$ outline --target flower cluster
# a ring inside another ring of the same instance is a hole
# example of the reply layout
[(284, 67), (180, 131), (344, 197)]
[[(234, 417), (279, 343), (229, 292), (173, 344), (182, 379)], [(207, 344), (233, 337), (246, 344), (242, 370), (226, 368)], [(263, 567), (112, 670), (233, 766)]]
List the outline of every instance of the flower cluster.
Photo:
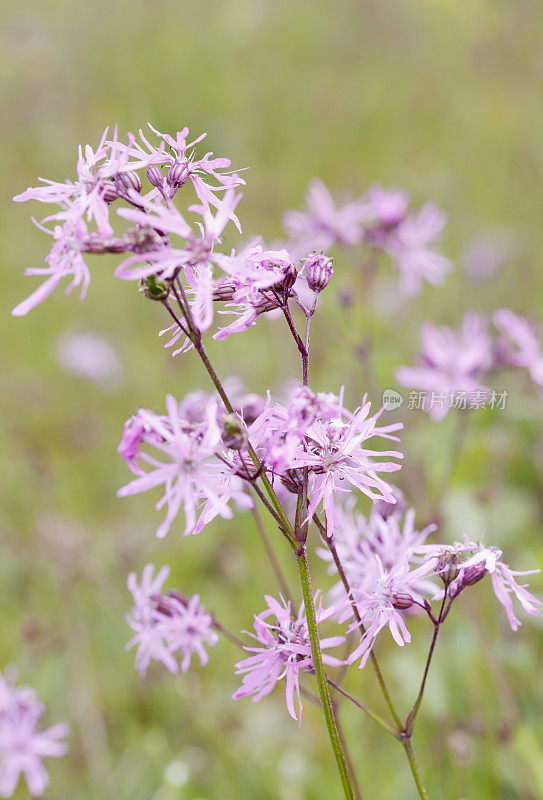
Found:
[[(127, 583), (134, 600), (134, 606), (126, 620), (136, 635), (127, 643), (126, 650), (136, 646), (136, 669), (143, 678), (152, 660), (162, 662), (170, 672), (187, 671), (190, 666), (193, 653), (199, 657), (201, 665), (207, 664), (209, 659), (205, 646), (214, 646), (218, 640), (218, 635), (214, 627), (214, 619), (203, 609), (198, 594), (188, 598), (173, 590), (165, 594), (161, 593), (162, 588), (169, 575), (169, 567), (162, 567), (155, 576), (153, 564), (148, 564), (143, 568), (141, 581), (138, 585), (136, 573), (129, 574)], [(180, 665), (175, 657), (179, 652), (181, 659)]]
[[(211, 152), (197, 160), (193, 148), (204, 136), (187, 143), (188, 129), (184, 128), (174, 139), (151, 128), (158, 138), (158, 145), (151, 145), (140, 130), (142, 145), (130, 134), (126, 144), (119, 142), (116, 128), (112, 140), (108, 140), (106, 129), (95, 151), (88, 145), (80, 148), (76, 168), (77, 180), (62, 183), (43, 179), (44, 186), (30, 188), (13, 199), (19, 202), (34, 200), (59, 206), (60, 210), (35, 223), (55, 240), (46, 260), (47, 267), (27, 269), (27, 275), (41, 275), (46, 280), (29, 297), (15, 308), (13, 313), (18, 316), (24, 315), (47, 297), (65, 277), (71, 278), (67, 292), (80, 285), (83, 298), (90, 282), (90, 274), (82, 254), (120, 253), (132, 250), (136, 261), (141, 260), (141, 253), (154, 253), (146, 261), (147, 266), (164, 257), (164, 234), (173, 226), (176, 233), (188, 237), (189, 242), (185, 249), (195, 255), (196, 267), (202, 262), (207, 263), (206, 255), (230, 218), (237, 222), (234, 210), (238, 198), (233, 189), (244, 182), (236, 173), (224, 172), (231, 162), (224, 158), (211, 158)], [(176, 192), (189, 179), (202, 205), (195, 209), (202, 219), (199, 236), (193, 236), (189, 225), (171, 209), (171, 201)], [(133, 207), (137, 226), (121, 236), (114, 236), (109, 207), (117, 201), (127, 203)], [(151, 190), (143, 195), (143, 180), (138, 171), (145, 171)], [(168, 166), (166, 177), (158, 179), (162, 164)], [(129, 258), (118, 274), (123, 277), (130, 262)], [(156, 218), (165, 226), (159, 229), (155, 228)], [(48, 222), (54, 222), (53, 231), (44, 226)], [(212, 207), (221, 209), (213, 218)], [(209, 185), (209, 179), (217, 181), (219, 186)], [(170, 228), (165, 224), (171, 215)], [(139, 274), (132, 271), (131, 278)]]
[(30, 796), (41, 796), (49, 784), (49, 776), (42, 762), (45, 758), (63, 756), (67, 750), (67, 745), (62, 741), (68, 735), (69, 729), (66, 724), (60, 723), (48, 728), (41, 728), (40, 723), (46, 709), (38, 699), (33, 689), (15, 685), (17, 675), (15, 670), (7, 669), (3, 676), (0, 672), (0, 797), (10, 798), (14, 793), (21, 777), (24, 777)]
[[(525, 319), (507, 309), (501, 309), (495, 312), (493, 320), (499, 336), (491, 338), (488, 321), (484, 316), (469, 312), (465, 314), (460, 329), (455, 331), (445, 326), (440, 327), (427, 323), (421, 329), (422, 344), (418, 363), (413, 367), (401, 367), (396, 370), (396, 378), (399, 384), (419, 390), (424, 393), (420, 407), (427, 411), (433, 420), (438, 421), (445, 417), (451, 408), (467, 406), (452, 403), (451, 398), (473, 396), (488, 398), (492, 394), (482, 381), (492, 370), (502, 366), (521, 367), (527, 369), (534, 383), (543, 387), (543, 353), (534, 327)], [(434, 402), (438, 395), (450, 402)]]
[(308, 186), (305, 211), (288, 211), (284, 216), (284, 226), (289, 238), (288, 249), (299, 257), (311, 249), (329, 251), (333, 246), (352, 247), (364, 244), (389, 256), (398, 270), (400, 291), (407, 296), (413, 296), (420, 292), (424, 280), (435, 286), (441, 285), (452, 268), (452, 263), (435, 248), (448, 218), (434, 203), (428, 203), (417, 212), (409, 212), (410, 197), (406, 192), (395, 188), (385, 189), (379, 185), (371, 186), (365, 195), (338, 208), (330, 193), (322, 181), (315, 179)]

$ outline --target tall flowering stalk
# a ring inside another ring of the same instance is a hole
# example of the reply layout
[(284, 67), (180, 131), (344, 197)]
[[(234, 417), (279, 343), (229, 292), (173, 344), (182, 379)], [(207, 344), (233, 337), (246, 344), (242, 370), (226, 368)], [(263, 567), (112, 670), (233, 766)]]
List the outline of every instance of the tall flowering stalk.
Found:
[[(343, 387), (337, 392), (314, 392), (310, 385), (311, 327), (320, 299), (336, 272), (330, 248), (386, 254), (399, 270), (399, 290), (408, 295), (419, 293), (423, 280), (439, 286), (452, 266), (437, 247), (447, 217), (430, 202), (414, 213), (406, 192), (374, 186), (363, 196), (339, 206), (321, 181), (310, 183), (306, 210), (286, 213), (287, 245), (269, 249), (259, 237), (226, 252), (221, 238), (230, 222), (241, 231), (237, 210), (243, 181), (226, 158), (199, 154), (187, 128), (170, 137), (150, 126), (151, 134), (129, 135), (125, 143), (105, 132), (97, 149), (80, 148), (75, 181), (49, 181), (14, 198), (56, 204), (60, 209), (37, 224), (55, 240), (44, 267), (26, 271), (45, 280), (12, 313), (21, 317), (43, 301), (66, 277), (85, 294), (91, 275), (84, 257), (106, 253), (123, 254), (114, 276), (136, 282), (143, 296), (162, 305), (167, 319), (165, 346), (175, 355), (194, 350), (217, 394), (201, 392), (180, 399), (168, 394), (163, 412), (138, 408), (125, 424), (118, 450), (133, 478), (117, 491), (121, 497), (149, 491), (161, 493), (155, 508), (164, 513), (156, 533), (203, 534), (218, 516), (230, 521), (241, 510), (251, 509), (282, 592), (279, 598), (265, 594), (266, 609), (255, 615), (252, 632), (243, 640), (227, 630), (196, 596), (163, 589), (170, 569), (145, 565), (140, 579), (132, 572), (127, 582), (135, 604), (127, 617), (138, 672), (143, 676), (156, 661), (172, 672), (187, 671), (195, 660), (206, 666), (221, 634), (244, 653), (234, 666), (241, 682), (232, 697), (261, 701), (283, 681), (288, 714), (302, 724), (302, 698), (320, 705), (345, 798), (361, 797), (352, 760), (341, 726), (337, 701), (343, 697), (402, 744), (420, 799), (427, 796), (411, 742), (438, 636), (455, 600), (487, 575), (514, 631), (520, 626), (513, 600), (529, 615), (538, 614), (540, 602), (517, 578), (533, 572), (515, 572), (501, 560), (502, 551), (466, 537), (450, 546), (427, 542), (436, 525), (416, 529), (415, 514), (389, 479), (402, 465), (398, 423), (383, 424), (383, 408), (374, 408), (365, 394), (353, 411), (346, 406)], [(541, 386), (541, 350), (533, 326), (504, 308), (493, 317), (500, 338), (493, 342), (482, 317), (466, 316), (460, 333), (425, 325), (420, 365), (398, 370), (398, 380), (406, 385), (444, 392), (483, 388), (482, 376), (497, 364), (525, 368), (536, 386)], [(280, 398), (247, 393), (222, 381), (207, 354), (205, 333), (220, 341), (254, 327), (262, 315), (283, 319), (301, 359), (299, 381)], [(418, 693), (405, 719), (391, 695), (375, 651), (386, 630), (398, 647), (410, 644), (415, 615), (427, 619), (433, 633)], [(9, 771), (0, 786), (8, 797), (20, 772), (25, 772), (31, 792), (40, 793), (46, 784), (37, 755), (61, 755), (60, 729), (20, 736), (19, 717), (0, 710), (0, 766)], [(392, 719), (386, 719), (341, 686), (345, 672), (352, 664), (361, 669), (370, 661)], [(263, 508), (290, 549), (299, 574), (301, 603), (296, 603), (260, 517)], [(335, 582), (324, 600), (322, 586), (313, 591), (309, 557), (314, 543)], [(195, 193), (181, 214), (172, 201), (186, 186)], [(362, 495), (373, 504), (368, 518), (356, 509)], [(113, 223), (119, 216), (129, 227), (116, 236)], [(5, 689), (7, 709), (13, 696)], [(316, 683), (317, 695), (307, 686)]]

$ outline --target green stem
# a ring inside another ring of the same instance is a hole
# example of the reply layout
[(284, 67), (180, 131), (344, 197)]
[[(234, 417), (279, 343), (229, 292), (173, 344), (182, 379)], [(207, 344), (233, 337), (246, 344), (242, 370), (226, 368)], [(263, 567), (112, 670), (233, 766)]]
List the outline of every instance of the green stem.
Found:
[(341, 744), (336, 724), (321, 652), (311, 588), (310, 577), (305, 546), (302, 546), (296, 557), (304, 603), (316, 680), (328, 732), (343, 787), (346, 800), (355, 800), (355, 795), (351, 784), (347, 762)]
[[(206, 350), (198, 333), (192, 340), (196, 350), (214, 385), (225, 406), (229, 413), (235, 413), (229, 398), (207, 355)], [(265, 472), (261, 472), (260, 478), (273, 506), (283, 525), (288, 539), (294, 548), (296, 545), (293, 529), (277, 497)], [(260, 462), (252, 446), (249, 441), (247, 449), (255, 468), (260, 469)]]
[(421, 800), (428, 800), (428, 796), (421, 779), (416, 759), (413, 750), (410, 737), (402, 742), (408, 759), (412, 774)]
[(337, 683), (332, 680), (328, 676), (327, 680), (328, 684), (362, 710), (385, 729), (389, 733), (397, 739), (400, 739), (400, 731), (381, 716), (364, 705)]
[[(337, 570), (347, 595), (349, 597), (353, 613), (357, 621), (362, 634), (366, 632), (356, 604), (354, 601), (348, 579), (336, 549), (333, 537), (329, 537), (326, 528), (315, 513), (313, 519), (319, 529), (322, 538), (324, 542), (328, 547), (332, 555)], [(372, 649), (369, 656), (381, 690), (398, 730), (402, 730), (402, 724), (391, 697), (387, 686), (376, 657)]]

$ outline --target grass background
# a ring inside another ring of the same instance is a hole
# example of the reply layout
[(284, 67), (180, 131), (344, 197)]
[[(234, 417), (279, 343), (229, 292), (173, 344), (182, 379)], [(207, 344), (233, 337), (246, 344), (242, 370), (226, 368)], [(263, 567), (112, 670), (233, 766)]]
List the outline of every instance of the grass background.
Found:
[[(317, 174), (336, 190), (359, 193), (375, 180), (408, 188), (418, 203), (432, 197), (451, 214), (446, 251), (459, 264), (474, 238), (499, 232), (509, 237), (501, 272), (491, 283), (473, 285), (458, 268), (443, 290), (427, 289), (419, 299), (387, 315), (362, 305), (340, 314), (331, 288), (315, 330), (314, 386), (334, 390), (343, 382), (353, 405), (365, 389), (361, 365), (349, 343), (371, 335), (375, 341), (373, 365), (381, 386), (393, 385), (393, 367), (412, 361), (422, 320), (457, 324), (466, 308), (487, 311), (503, 304), (542, 317), (543, 7), (537, 0), (406, 0), (276, 3), (148, 0), (98, 2), (7, 0), (4, 7), (0, 85), (4, 110), (0, 147), (4, 156), (1, 228), (2, 253), (0, 501), (1, 550), (0, 565), (0, 665), (18, 663), (23, 682), (35, 685), (50, 709), (49, 720), (71, 720), (70, 755), (52, 764), (49, 798), (147, 800), (316, 799), (339, 796), (338, 783), (317, 711), (307, 706), (301, 731), (288, 719), (280, 692), (257, 705), (229, 699), (237, 685), (232, 666), (238, 655), (226, 641), (213, 650), (210, 666), (173, 678), (156, 669), (141, 683), (122, 648), (127, 637), (125, 575), (148, 561), (172, 564), (171, 586), (195, 592), (234, 630), (249, 627), (265, 592), (276, 588), (247, 514), (184, 542), (172, 531), (164, 543), (153, 538), (156, 520), (150, 496), (118, 501), (114, 494), (127, 475), (115, 449), (124, 420), (139, 405), (161, 407), (167, 390), (180, 395), (206, 382), (193, 355), (172, 360), (155, 337), (163, 317), (129, 285), (111, 280), (112, 261), (96, 260), (88, 299), (83, 303), (58, 293), (23, 321), (8, 312), (30, 289), (22, 268), (41, 263), (47, 242), (27, 221), (31, 209), (10, 203), (10, 197), (43, 176), (61, 179), (72, 175), (78, 143), (95, 143), (107, 123), (133, 131), (149, 120), (163, 130), (208, 130), (210, 149), (250, 168), (241, 212), (245, 232), (279, 237), (281, 211), (301, 204), (307, 179)], [(455, 612), (440, 642), (416, 736), (418, 756), (431, 798), (543, 798), (541, 624), (532, 621), (514, 636), (483, 581)], [(464, 530), (477, 537), (484, 527), (518, 568), (542, 565), (543, 453), (541, 404), (518, 375), (506, 379), (511, 401), (503, 414), (474, 413), (464, 452), (440, 503), (441, 536), (447, 541)], [(223, 375), (239, 374), (251, 391), (278, 388), (297, 370), (295, 354), (281, 328), (263, 321), (248, 334), (209, 348)], [(409, 414), (404, 439), (406, 462), (400, 481), (425, 522), (449, 465), (456, 421), (452, 418), (439, 425)], [(405, 799), (416, 796), (398, 745), (347, 708), (343, 716), (365, 797)], [(62, 331), (96, 329), (115, 342), (126, 374), (122, 386), (108, 394), (62, 371), (55, 360), (55, 344)], [(422, 621), (413, 621), (414, 645), (400, 652), (384, 639), (378, 647), (400, 705), (407, 710), (418, 683), (429, 633)], [(380, 708), (371, 673), (352, 671), (348, 687)], [(338, 262), (337, 288), (350, 278)], [(329, 339), (330, 325), (342, 335)]]

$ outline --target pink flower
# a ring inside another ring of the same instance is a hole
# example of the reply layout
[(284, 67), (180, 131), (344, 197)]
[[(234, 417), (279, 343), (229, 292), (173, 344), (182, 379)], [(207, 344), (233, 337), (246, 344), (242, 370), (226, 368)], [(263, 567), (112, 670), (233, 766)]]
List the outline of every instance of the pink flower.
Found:
[(0, 797), (9, 798), (15, 793), (20, 778), (24, 776), (29, 793), (33, 796), (41, 796), (49, 784), (49, 776), (42, 763), (44, 758), (63, 756), (68, 748), (62, 740), (68, 735), (69, 729), (68, 725), (61, 723), (45, 729), (39, 727), (40, 720), (45, 712), (45, 706), (39, 702), (34, 691), (25, 687), (15, 687), (16, 674), (12, 671), (6, 670), (4, 676), (0, 675)]
[(529, 321), (506, 308), (502, 308), (496, 311), (493, 316), (493, 321), (500, 334), (500, 338), (497, 343), (497, 356), (499, 361), (508, 365), (527, 369), (534, 383), (543, 387), (543, 352), (534, 327)]
[(227, 276), (214, 287), (213, 300), (227, 303), (222, 314), (232, 313), (236, 315), (235, 320), (214, 334), (215, 339), (224, 340), (232, 333), (246, 331), (255, 323), (260, 314), (279, 309), (290, 295), (298, 272), (291, 262), (291, 256), (287, 250), (265, 250), (259, 237), (237, 253), (233, 250), (229, 256), (217, 254), (217, 263)]
[(365, 215), (364, 204), (359, 200), (337, 207), (329, 191), (321, 180), (314, 179), (309, 183), (306, 195), (307, 211), (287, 211), (283, 217), (284, 227), (291, 240), (291, 246), (296, 256), (304, 255), (311, 250), (328, 251), (333, 245), (356, 245), (362, 240), (361, 222)]
[[(297, 720), (295, 697), (297, 701), (299, 720), (301, 725), (302, 704), (299, 685), (300, 673), (313, 672), (313, 665), (309, 635), (304, 605), (301, 605), (297, 617), (293, 617), (290, 604), (283, 599), (279, 602), (266, 594), (267, 609), (254, 617), (254, 634), (249, 634), (258, 642), (258, 646), (244, 646), (245, 650), (255, 654), (236, 664), (236, 674), (243, 675), (242, 686), (231, 696), (235, 699), (250, 696), (257, 702), (272, 691), (279, 680), (286, 678), (286, 701), (288, 712), (293, 719)], [(337, 605), (323, 610), (320, 595), (317, 591), (314, 600), (318, 624), (339, 613)], [(321, 639), (320, 644), (323, 651), (341, 644), (345, 641), (345, 636), (335, 636)], [(340, 666), (344, 662), (323, 652), (323, 663), (333, 666)]]
[(124, 173), (131, 171), (133, 166), (127, 164), (128, 158), (117, 149), (116, 128), (113, 142), (106, 142), (109, 128), (106, 128), (95, 151), (87, 144), (84, 149), (79, 145), (79, 155), (76, 167), (77, 180), (62, 183), (40, 178), (44, 186), (30, 188), (13, 198), (17, 202), (32, 200), (60, 205), (62, 210), (48, 219), (73, 220), (86, 218), (87, 222), (95, 220), (99, 234), (111, 235), (112, 231), (108, 218), (108, 205), (115, 196), (119, 196), (119, 191), (113, 180)]
[[(88, 269), (81, 255), (82, 252), (116, 252), (130, 247), (119, 239), (107, 242), (114, 233), (109, 221), (108, 205), (119, 197), (140, 197), (139, 192), (133, 189), (134, 181), (141, 189), (141, 181), (127, 164), (127, 158), (113, 147), (114, 143), (106, 142), (107, 127), (95, 152), (88, 144), (84, 149), (80, 146), (76, 170), (77, 180), (63, 183), (42, 179), (44, 186), (31, 188), (13, 198), (17, 202), (36, 200), (44, 203), (60, 205), (60, 210), (44, 218), (41, 223), (34, 221), (41, 230), (54, 237), (55, 242), (46, 259), (48, 267), (27, 269), (26, 275), (43, 275), (47, 279), (33, 294), (14, 309), (13, 315), (22, 316), (48, 297), (64, 277), (72, 277), (66, 293), (81, 284), (81, 297), (85, 296), (90, 280)], [(42, 224), (52, 220), (59, 222), (52, 232)], [(97, 232), (89, 232), (86, 224), (95, 221)]]
[(427, 203), (416, 215), (410, 214), (399, 223), (384, 246), (393, 259), (400, 273), (400, 291), (409, 296), (420, 293), (423, 279), (437, 287), (444, 282), (445, 277), (453, 268), (451, 261), (436, 251), (434, 246), (447, 221), (447, 216), (432, 203)]
[[(217, 403), (213, 398), (208, 401), (204, 421), (194, 426), (181, 416), (178, 402), (169, 394), (166, 399), (167, 416), (162, 416), (140, 410), (137, 416), (126, 425), (119, 450), (138, 477), (117, 492), (122, 497), (142, 492), (163, 485), (165, 494), (157, 504), (157, 510), (167, 507), (166, 517), (157, 530), (157, 536), (164, 537), (182, 507), (185, 518), (184, 535), (199, 533), (217, 515), (230, 520), (233, 514), (227, 503), (233, 499), (244, 507), (251, 507), (252, 501), (243, 491), (241, 479), (234, 475), (216, 455), (223, 450), (217, 419)], [(226, 451), (222, 459), (232, 457)], [(143, 471), (143, 465), (150, 467), (149, 471)]]
[[(181, 271), (186, 281), (186, 290), (191, 302), (191, 311), (195, 322), (201, 331), (207, 330), (212, 323), (214, 290), (218, 282), (213, 273), (213, 266), (225, 257), (214, 252), (215, 245), (221, 241), (221, 234), (240, 198), (231, 188), (218, 203), (218, 210), (214, 216), (206, 206), (194, 206), (189, 209), (201, 214), (202, 222), (198, 224), (199, 231), (197, 236), (180, 213), (172, 205), (165, 206), (145, 200), (140, 201), (145, 210), (122, 208), (118, 209), (119, 215), (143, 228), (182, 237), (185, 241), (180, 247), (173, 247), (168, 238), (156, 236), (153, 246), (126, 258), (116, 269), (115, 276), (122, 279), (137, 280), (158, 273), (161, 279), (171, 278)], [(175, 333), (173, 343), (181, 336), (175, 325)]]
[[(111, 144), (128, 159), (135, 159), (129, 162), (130, 169), (139, 169), (150, 164), (168, 164), (168, 170), (162, 191), (163, 196), (170, 200), (187, 181), (191, 182), (198, 197), (205, 206), (218, 208), (222, 204), (216, 193), (246, 183), (239, 175), (227, 169), (231, 163), (229, 159), (222, 157), (212, 158), (213, 154), (209, 152), (197, 160), (193, 147), (206, 137), (206, 132), (188, 143), (189, 130), (186, 126), (173, 137), (168, 134), (159, 133), (149, 122), (149, 127), (160, 141), (158, 146), (151, 144), (140, 128), (139, 133), (142, 145), (131, 136), (128, 146), (116, 142)], [(239, 229), (239, 222), (231, 207), (228, 213)], [(208, 184), (210, 178), (217, 182), (218, 186)], [(151, 196), (157, 195), (156, 190)]]
[(44, 282), (27, 298), (16, 306), (11, 313), (15, 316), (23, 316), (48, 297), (64, 278), (72, 278), (65, 291), (68, 295), (75, 287), (81, 286), (80, 298), (84, 299), (90, 282), (90, 276), (88, 268), (82, 256), (82, 252), (88, 237), (88, 228), (82, 219), (77, 217), (66, 221), (63, 225), (56, 225), (53, 232), (34, 220), (36, 225), (54, 239), (53, 245), (45, 260), (48, 267), (27, 268), (25, 274), (31, 276), (35, 275), (45, 278)]
[[(135, 632), (135, 636), (125, 645), (127, 650), (137, 645), (136, 658), (136, 668), (141, 676), (145, 675), (151, 660), (161, 661), (171, 672), (186, 671), (190, 668), (192, 655), (197, 654), (203, 666), (210, 660), (204, 645), (213, 646), (218, 642), (218, 636), (213, 627), (213, 619), (202, 606), (198, 594), (188, 599), (176, 592), (171, 592), (167, 595), (161, 594), (162, 587), (169, 574), (169, 567), (162, 567), (154, 577), (154, 565), (148, 564), (143, 568), (141, 582), (138, 586), (136, 573), (130, 573), (127, 583), (134, 599), (134, 607), (127, 617), (128, 624)], [(181, 664), (174, 658), (177, 651), (182, 655)]]
[(365, 203), (364, 238), (376, 247), (385, 247), (395, 228), (405, 219), (410, 199), (409, 194), (397, 188), (385, 189), (377, 184), (370, 187), (364, 199)]
[(492, 365), (492, 345), (486, 320), (475, 313), (465, 313), (460, 330), (456, 332), (447, 327), (438, 327), (428, 323), (421, 327), (422, 344), (418, 366), (412, 367), (401, 367), (396, 370), (396, 380), (402, 385), (421, 390), (432, 395), (423, 398), (423, 406), (433, 420), (437, 421), (444, 418), (449, 410), (452, 397), (455, 393), (465, 393), (487, 390), (481, 382), (482, 372)]
[(397, 451), (376, 451), (365, 448), (363, 444), (374, 437), (398, 440), (393, 434), (404, 426), (400, 423), (380, 427), (376, 424), (383, 410), (370, 417), (371, 405), (364, 396), (362, 406), (353, 413), (344, 409), (342, 396), (320, 393), (316, 395), (306, 388), (295, 391), (285, 405), (278, 403), (272, 405), (270, 397), (265, 409), (249, 429), (249, 437), (272, 474), (279, 474), (284, 480), (289, 481), (289, 471), (308, 467), (310, 504), (307, 512), (310, 520), (321, 504), (325, 514), (329, 532), (333, 533), (337, 519), (336, 504), (337, 494), (349, 491), (349, 487), (354, 487), (373, 499), (384, 499), (394, 503), (396, 499), (392, 488), (377, 473), (397, 471), (401, 466), (387, 459), (404, 457)]
[(486, 573), (490, 574), (493, 589), (497, 599), (505, 609), (508, 620), (512, 630), (516, 631), (521, 624), (515, 615), (512, 597), (514, 595), (528, 614), (536, 616), (539, 612), (537, 606), (542, 603), (526, 589), (526, 584), (517, 584), (516, 577), (540, 573), (539, 569), (524, 571), (517, 571), (513, 570), (501, 560), (502, 551), (494, 547), (485, 547), (482, 542), (473, 542), (464, 534), (462, 543), (456, 541), (451, 548), (429, 548), (424, 548), (429, 555), (440, 555), (444, 552), (452, 552), (459, 555), (465, 559), (458, 564), (459, 573), (450, 589), (451, 595), (457, 595), (467, 586), (472, 584), (483, 578)]
[[(358, 645), (348, 659), (350, 665), (360, 658), (360, 668), (364, 667), (380, 631), (388, 626), (394, 640), (400, 647), (411, 641), (411, 636), (400, 612), (409, 609), (415, 602), (423, 599), (414, 589), (419, 582), (435, 572), (436, 559), (429, 559), (415, 569), (411, 569), (407, 558), (399, 561), (389, 571), (385, 570), (378, 556), (376, 558), (380, 576), (371, 589), (364, 591), (352, 590), (352, 595), (358, 609), (365, 632), (362, 636)], [(342, 622), (353, 614), (348, 608), (338, 621)], [(350, 625), (349, 631), (357, 630), (361, 624), (356, 620)]]
[[(431, 524), (419, 531), (415, 529), (415, 509), (410, 509), (405, 512), (402, 525), (403, 510), (392, 511), (385, 516), (375, 510), (379, 503), (374, 504), (368, 521), (362, 514), (355, 512), (355, 497), (349, 497), (346, 503), (337, 505), (338, 522), (334, 535), (334, 543), (351, 588), (360, 592), (369, 592), (380, 579), (381, 569), (390, 570), (399, 564), (419, 562), (418, 554), (428, 535), (436, 529), (436, 525)], [(428, 581), (421, 580), (403, 590), (418, 595), (436, 596), (436, 585)], [(337, 574), (330, 552), (327, 548), (319, 548), (317, 552), (320, 557), (330, 562), (329, 574)], [(339, 599), (345, 595), (343, 584), (340, 580), (332, 590), (335, 598)]]
[(57, 359), (61, 367), (69, 373), (88, 380), (100, 388), (107, 389), (114, 387), (119, 384), (123, 376), (123, 367), (117, 351), (109, 340), (98, 332), (90, 331), (67, 331), (59, 337), (57, 344)]
[(370, 416), (371, 404), (363, 398), (362, 406), (352, 414), (342, 414), (342, 418), (327, 420), (318, 419), (308, 427), (303, 446), (298, 447), (292, 466), (296, 468), (309, 467), (309, 502), (308, 515), (310, 519), (321, 504), (326, 518), (328, 533), (333, 534), (337, 523), (336, 494), (347, 491), (350, 485), (374, 500), (381, 499), (396, 502), (391, 486), (378, 474), (394, 472), (402, 466), (388, 459), (403, 459), (402, 453), (396, 450), (384, 451), (371, 450), (363, 445), (375, 437), (400, 441), (393, 433), (403, 428), (401, 422), (381, 427), (377, 423), (382, 411)]

